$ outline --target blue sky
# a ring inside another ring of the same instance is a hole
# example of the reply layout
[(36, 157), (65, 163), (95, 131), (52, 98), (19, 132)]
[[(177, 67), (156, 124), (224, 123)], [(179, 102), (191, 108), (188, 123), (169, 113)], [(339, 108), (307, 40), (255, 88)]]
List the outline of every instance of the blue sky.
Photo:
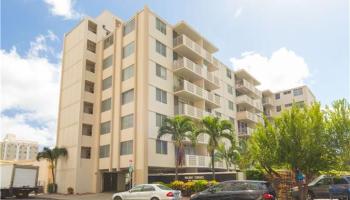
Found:
[[(349, 4), (347, 0), (286, 0), (282, 1), (272, 0), (229, 0), (225, 1), (187, 0), (168, 1), (162, 0), (153, 1), (85, 0), (76, 1), (68, 0), (10, 0), (1, 2), (1, 58), (6, 61), (1, 64), (3, 90), (4, 94), (1, 113), (3, 119), (1, 133), (26, 131), (32, 133), (39, 133), (38, 140), (45, 138), (45, 144), (52, 144), (54, 140), (57, 105), (60, 59), (60, 54), (62, 47), (63, 35), (78, 23), (81, 16), (88, 15), (95, 17), (103, 10), (107, 9), (121, 18), (127, 20), (145, 5), (172, 24), (184, 19), (221, 50), (214, 55), (224, 63), (236, 69), (245, 68), (259, 79), (262, 83), (262, 88), (270, 88), (274, 90), (284, 89), (302, 84), (308, 84), (321, 104), (329, 104), (334, 100), (340, 98), (349, 98)], [(38, 90), (35, 96), (26, 95), (22, 94), (26, 87)], [(15, 70), (23, 70), (27, 70), (27, 74), (18, 75)], [(16, 133), (23, 137), (28, 137), (23, 133)], [(43, 85), (48, 85), (43, 89), (38, 89)]]

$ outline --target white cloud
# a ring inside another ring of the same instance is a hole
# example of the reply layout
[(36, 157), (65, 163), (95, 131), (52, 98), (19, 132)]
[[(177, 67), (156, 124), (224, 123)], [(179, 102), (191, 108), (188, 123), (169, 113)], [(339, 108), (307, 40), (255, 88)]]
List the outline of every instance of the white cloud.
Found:
[(50, 6), (50, 10), (53, 15), (61, 16), (65, 18), (66, 19), (78, 19), (82, 17), (82, 14), (78, 12), (73, 8), (75, 1), (73, 0), (44, 0), (45, 4), (46, 3)]
[(234, 16), (234, 18), (238, 18), (242, 13), (242, 9), (243, 11), (242, 7), (240, 7), (235, 11)]
[[(47, 57), (47, 52), (55, 53), (53, 49), (47, 45), (47, 40), (52, 41), (57, 41), (57, 37), (51, 32), (46, 35), (40, 35), (31, 43), (31, 47), (25, 56), (19, 55), (15, 47), (10, 51), (0, 50), (1, 70), (1, 119), (1, 134), (11, 133), (12, 132), (24, 139), (32, 139), (38, 141), (39, 143), (52, 145), (56, 134), (55, 126), (57, 117), (59, 90), (59, 64), (50, 62)], [(19, 110), (14, 116), (5, 116), (2, 111)]]
[(240, 58), (230, 58), (235, 70), (242, 69), (246, 70), (259, 80), (261, 83), (260, 89), (269, 89), (273, 91), (283, 90), (288, 88), (295, 87), (305, 84), (305, 80), (310, 76), (310, 72), (308, 66), (305, 62), (303, 58), (291, 50), (289, 50), (286, 48), (281, 48), (274, 52), (273, 52), (270, 58), (255, 52), (246, 52), (242, 54)]

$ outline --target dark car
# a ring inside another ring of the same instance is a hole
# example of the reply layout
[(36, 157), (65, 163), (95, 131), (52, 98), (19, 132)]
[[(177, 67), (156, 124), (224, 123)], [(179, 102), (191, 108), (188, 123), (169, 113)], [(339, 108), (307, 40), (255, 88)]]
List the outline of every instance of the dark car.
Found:
[[(335, 177), (327, 176), (321, 175), (323, 176), (318, 177), (308, 184), (308, 198), (309, 200), (319, 198), (324, 198), (331, 199), (329, 198), (340, 199), (350, 199), (350, 176), (343, 176)], [(292, 195), (294, 199), (299, 199), (298, 196), (299, 195), (297, 186), (292, 189)]]
[(239, 181), (233, 180), (235, 181), (228, 181), (222, 182), (203, 191), (198, 193), (191, 196), (191, 200), (249, 200), (259, 200), (263, 199), (274, 200), (276, 199), (276, 193), (270, 183), (265, 181), (251, 181), (249, 180)]

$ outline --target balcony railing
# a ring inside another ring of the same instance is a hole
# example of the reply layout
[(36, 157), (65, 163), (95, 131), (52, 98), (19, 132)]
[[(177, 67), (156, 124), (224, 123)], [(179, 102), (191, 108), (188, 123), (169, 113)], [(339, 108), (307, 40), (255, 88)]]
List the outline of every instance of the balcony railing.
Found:
[(218, 67), (218, 61), (212, 56), (210, 52), (209, 52), (203, 48), (197, 43), (185, 35), (179, 35), (178, 37), (174, 38), (173, 43), (173, 47), (176, 48), (177, 46), (184, 45), (198, 56), (206, 60), (210, 65), (210, 67), (214, 67), (216, 70)]
[(244, 79), (243, 79), (239, 81), (236, 81), (236, 89), (244, 89), (248, 90), (252, 93), (257, 97), (261, 97), (262, 96), (262, 92), (256, 88), (255, 87), (253, 84)]
[(193, 118), (197, 119), (201, 119), (205, 116), (212, 115), (212, 113), (207, 112), (199, 108), (186, 104), (183, 104), (175, 106), (175, 114), (178, 115), (182, 115)]
[(187, 97), (193, 97), (196, 99), (201, 99), (205, 100), (213, 106), (211, 107), (216, 107), (220, 106), (220, 97), (215, 95), (212, 93), (196, 85), (185, 80), (183, 80), (179, 82), (179, 85), (175, 86), (175, 94), (180, 95), (184, 92), (188, 94)]
[(239, 111), (241, 112), (237, 112), (237, 120), (248, 121), (255, 123), (262, 123), (263, 121), (262, 117), (259, 116), (255, 113), (254, 113), (247, 111)]
[[(191, 155), (185, 155), (185, 162), (184, 167), (188, 167), (203, 168), (210, 168), (211, 166), (211, 159), (209, 156)], [(216, 167), (214, 168), (225, 168), (223, 161), (218, 161), (220, 162), (215, 162), (214, 166)]]
[(259, 100), (255, 100), (250, 97), (246, 95), (240, 95), (242, 96), (237, 96), (236, 98), (236, 102), (238, 105), (243, 104), (247, 104), (259, 111), (263, 111), (263, 109), (261, 101), (258, 99)]
[(200, 77), (202, 78), (209, 83), (211, 88), (214, 89), (220, 88), (219, 87), (219, 78), (212, 73), (213, 72), (208, 72), (205, 68), (200, 65), (195, 63), (189, 59), (185, 57), (184, 57), (174, 61), (173, 66), (174, 64), (174, 71), (183, 69), (184, 68), (195, 74), (195, 75)]
[(254, 130), (254, 129), (247, 127), (243, 128), (238, 128), (238, 136), (244, 137), (245, 136), (251, 136)]
[(264, 97), (262, 100), (263, 105), (273, 105), (273, 101), (271, 97)]

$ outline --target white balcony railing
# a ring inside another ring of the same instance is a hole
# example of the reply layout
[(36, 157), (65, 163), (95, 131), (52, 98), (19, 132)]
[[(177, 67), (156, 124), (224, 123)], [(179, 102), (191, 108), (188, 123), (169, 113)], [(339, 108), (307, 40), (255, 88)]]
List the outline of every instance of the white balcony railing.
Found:
[(237, 112), (237, 120), (248, 120), (255, 123), (262, 123), (263, 121), (262, 117), (257, 115), (258, 114), (247, 111), (241, 111)]
[(207, 81), (212, 82), (210, 83), (217, 85), (215, 86), (219, 87), (219, 78), (212, 73), (213, 72), (208, 72), (204, 67), (200, 65), (195, 63), (189, 59), (185, 57), (184, 57), (174, 61), (173, 66), (174, 64), (174, 70), (185, 68), (192, 72), (193, 73), (201, 77)]
[(236, 89), (245, 88), (249, 90), (257, 96), (260, 97), (262, 96), (262, 92), (256, 88), (253, 84), (244, 79), (243, 79), (239, 81), (236, 81)]
[(210, 113), (199, 108), (186, 104), (182, 104), (175, 106), (175, 114), (178, 115), (182, 115), (187, 116), (192, 118), (201, 119), (205, 116), (212, 115), (212, 113)]
[[(185, 162), (184, 167), (188, 167), (205, 168), (210, 168), (211, 166), (211, 160), (210, 156), (191, 155), (185, 155)], [(218, 161), (220, 162), (215, 162), (214, 166), (216, 167), (214, 168), (225, 168), (224, 162), (222, 161)]]
[(263, 105), (273, 105), (273, 101), (271, 97), (264, 97), (262, 100)]

